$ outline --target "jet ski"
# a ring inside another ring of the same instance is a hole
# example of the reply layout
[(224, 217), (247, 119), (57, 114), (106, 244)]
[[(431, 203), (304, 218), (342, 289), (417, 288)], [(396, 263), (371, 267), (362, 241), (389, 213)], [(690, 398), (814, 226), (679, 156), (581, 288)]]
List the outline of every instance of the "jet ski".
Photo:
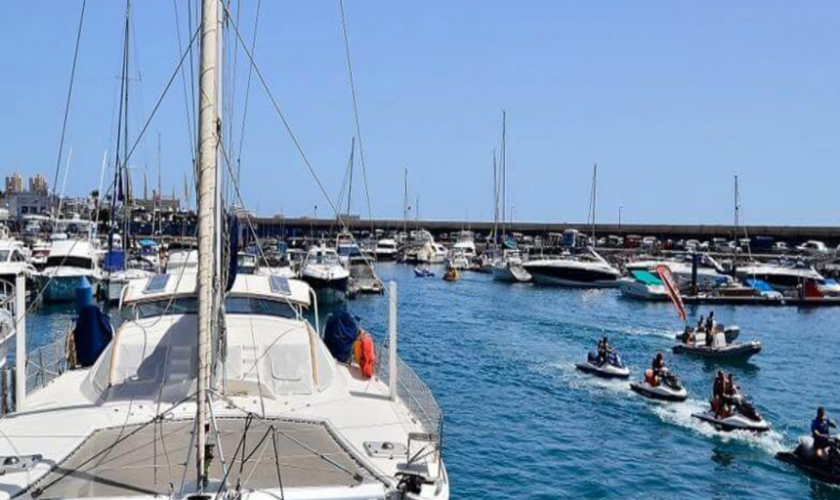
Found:
[(732, 413), (728, 416), (717, 417), (713, 411), (709, 410), (705, 412), (692, 414), (693, 417), (713, 425), (717, 429), (726, 432), (740, 430), (749, 431), (757, 433), (767, 432), (770, 428), (770, 424), (764, 420), (752, 404), (744, 397), (739, 395), (736, 398)]
[(780, 452), (776, 454), (776, 458), (781, 461), (794, 465), (813, 478), (826, 483), (840, 485), (840, 443), (837, 438), (834, 438), (828, 449), (828, 457), (821, 459), (817, 458), (813, 449), (814, 441), (811, 436), (805, 436), (800, 438), (798, 447), (792, 451)]
[(610, 379), (625, 379), (630, 377), (630, 370), (626, 367), (618, 354), (614, 351), (609, 351), (607, 362), (601, 365), (598, 353), (590, 352), (586, 363), (579, 363), (575, 365), (578, 370), (598, 377)]
[(736, 343), (721, 345), (706, 346), (704, 343), (688, 344), (681, 343), (674, 346), (672, 350), (677, 354), (685, 354), (715, 359), (728, 360), (746, 360), (762, 351), (762, 346), (759, 341), (754, 340), (746, 343)]
[(667, 370), (664, 372), (658, 385), (653, 385), (653, 370), (648, 369), (645, 373), (645, 380), (636, 382), (631, 382), (630, 386), (633, 391), (644, 397), (663, 401), (680, 402), (685, 401), (689, 394), (676, 375)]
[(415, 267), (414, 269), (414, 273), (416, 277), (433, 277), (436, 275), (430, 269), (423, 267)]
[[(727, 343), (732, 343), (739, 336), (740, 332), (740, 327), (736, 325), (727, 326), (722, 329)], [(685, 332), (675, 335), (675, 339), (684, 343), (686, 338), (687, 332)], [(704, 334), (703, 332), (698, 333), (691, 329), (691, 332), (698, 336), (702, 339)]]

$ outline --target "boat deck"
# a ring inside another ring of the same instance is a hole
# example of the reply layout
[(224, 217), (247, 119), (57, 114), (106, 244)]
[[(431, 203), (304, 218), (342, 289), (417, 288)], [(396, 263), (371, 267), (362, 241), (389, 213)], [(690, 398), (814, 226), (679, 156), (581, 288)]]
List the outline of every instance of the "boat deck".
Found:
[[(96, 431), (50, 473), (35, 484), (29, 492), (29, 498), (87, 498), (147, 495), (169, 495), (180, 490), (186, 466), (186, 485), (194, 484), (196, 475), (194, 453), (189, 453), (193, 430), (193, 420), (180, 420), (109, 428)], [(225, 456), (225, 471), (216, 447), (215, 456), (210, 465), (210, 477), (221, 482), (227, 471), (227, 484), (247, 489), (356, 487), (364, 483), (376, 483), (375, 477), (349, 454), (322, 423), (300, 420), (279, 419), (265, 420), (242, 418), (220, 418), (218, 422), (220, 440), (224, 451), (232, 455), (238, 449), (236, 456)], [(190, 460), (188, 466), (184, 461), (187, 456)], [(215, 442), (213, 433), (210, 442)]]

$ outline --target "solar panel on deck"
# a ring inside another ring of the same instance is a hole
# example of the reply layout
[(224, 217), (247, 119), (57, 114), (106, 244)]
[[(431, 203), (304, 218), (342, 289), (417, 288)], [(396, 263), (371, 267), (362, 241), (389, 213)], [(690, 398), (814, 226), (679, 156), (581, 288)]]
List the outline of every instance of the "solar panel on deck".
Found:
[(288, 279), (284, 277), (278, 276), (270, 276), (270, 287), (272, 292), (287, 295), (291, 295), (290, 285)]
[(147, 293), (158, 292), (163, 291), (165, 288), (171, 275), (167, 274), (162, 274), (152, 277), (148, 282), (144, 291)]

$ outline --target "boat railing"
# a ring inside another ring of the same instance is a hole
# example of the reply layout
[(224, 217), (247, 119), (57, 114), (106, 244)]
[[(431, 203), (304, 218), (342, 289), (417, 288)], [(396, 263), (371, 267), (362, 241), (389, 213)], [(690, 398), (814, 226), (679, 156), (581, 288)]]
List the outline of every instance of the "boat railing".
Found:
[(26, 392), (29, 394), (45, 386), (68, 370), (69, 365), (68, 360), (68, 355), (66, 347), (67, 343), (67, 335), (62, 335), (61, 337), (32, 351), (27, 354), (26, 373)]
[[(436, 445), (437, 450), (442, 450), (442, 443), (444, 415), (441, 409), (429, 388), (407, 363), (397, 356), (397, 395), (404, 403), (426, 433), (432, 437), (431, 441)], [(389, 351), (386, 340), (379, 348), (377, 374), (380, 380), (389, 380), (390, 371)]]

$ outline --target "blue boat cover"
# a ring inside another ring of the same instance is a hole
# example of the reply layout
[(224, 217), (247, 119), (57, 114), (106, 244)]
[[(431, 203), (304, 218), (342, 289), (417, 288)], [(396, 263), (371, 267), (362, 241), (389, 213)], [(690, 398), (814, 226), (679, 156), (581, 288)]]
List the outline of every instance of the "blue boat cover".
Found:
[(746, 279), (746, 284), (750, 287), (760, 292), (764, 293), (773, 292), (775, 291), (770, 284), (765, 281), (757, 279)]
[(81, 309), (76, 320), (74, 339), (78, 365), (82, 367), (88, 367), (93, 365), (112, 339), (113, 329), (108, 318), (94, 303)]
[(352, 354), (352, 347), (357, 335), (358, 327), (353, 317), (347, 311), (338, 311), (330, 317), (325, 326), (324, 339), (325, 344), (336, 360), (343, 363), (348, 361)]
[(125, 269), (125, 254), (123, 250), (113, 249), (106, 253), (103, 264), (103, 269), (108, 272), (117, 271)]

